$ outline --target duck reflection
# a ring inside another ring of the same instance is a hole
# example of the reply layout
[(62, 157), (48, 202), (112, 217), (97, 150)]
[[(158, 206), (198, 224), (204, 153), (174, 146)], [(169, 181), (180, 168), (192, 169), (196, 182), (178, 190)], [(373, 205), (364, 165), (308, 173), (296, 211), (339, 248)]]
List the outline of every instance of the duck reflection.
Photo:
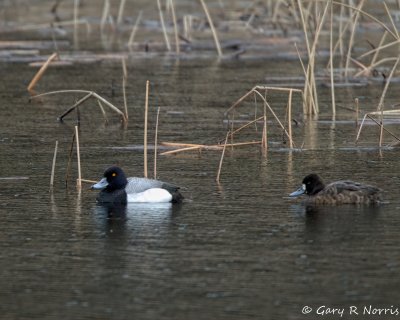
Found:
[(97, 204), (94, 208), (95, 215), (97, 222), (103, 229), (106, 235), (112, 237), (124, 237), (124, 233), (129, 232), (128, 239), (134, 237), (134, 232), (150, 232), (156, 228), (168, 227), (170, 225), (172, 217), (178, 214), (182, 206), (170, 203), (128, 203), (127, 205)]

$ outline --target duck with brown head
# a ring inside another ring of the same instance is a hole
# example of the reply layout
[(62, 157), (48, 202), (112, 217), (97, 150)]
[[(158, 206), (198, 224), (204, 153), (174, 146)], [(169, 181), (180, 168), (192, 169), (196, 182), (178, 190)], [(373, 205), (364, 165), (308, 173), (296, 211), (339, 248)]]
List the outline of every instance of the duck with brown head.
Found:
[(308, 204), (334, 205), (349, 204), (378, 204), (382, 202), (381, 195), (381, 189), (374, 186), (363, 184), (348, 180), (332, 182), (332, 183), (325, 185), (321, 177), (316, 174), (308, 174), (303, 180), (300, 188), (289, 195), (291, 197), (296, 197), (304, 194), (308, 196), (305, 202)]

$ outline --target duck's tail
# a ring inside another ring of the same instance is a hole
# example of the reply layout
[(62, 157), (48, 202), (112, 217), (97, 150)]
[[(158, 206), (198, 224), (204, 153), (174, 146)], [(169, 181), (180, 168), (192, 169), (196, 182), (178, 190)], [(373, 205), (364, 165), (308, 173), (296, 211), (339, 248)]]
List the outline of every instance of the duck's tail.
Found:
[(171, 202), (174, 203), (181, 203), (183, 201), (184, 197), (179, 191), (178, 189), (177, 189), (172, 192), (171, 191), (172, 198)]

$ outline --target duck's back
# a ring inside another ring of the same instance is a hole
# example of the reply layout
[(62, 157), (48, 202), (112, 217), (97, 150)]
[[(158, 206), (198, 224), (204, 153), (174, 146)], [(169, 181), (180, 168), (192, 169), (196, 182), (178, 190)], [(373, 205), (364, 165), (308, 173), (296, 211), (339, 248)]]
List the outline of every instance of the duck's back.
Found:
[(357, 182), (351, 181), (338, 181), (329, 184), (322, 190), (317, 194), (309, 199), (313, 202), (319, 204), (375, 204), (381, 202), (381, 197), (380, 195), (381, 189), (370, 185), (365, 185)]
[(153, 179), (135, 177), (131, 177), (126, 180), (128, 180), (128, 184), (126, 185), (125, 190), (128, 194), (137, 193), (143, 192), (149, 189), (156, 188), (160, 188), (165, 189), (172, 193), (172, 192), (176, 192), (179, 188), (177, 186), (157, 180)]

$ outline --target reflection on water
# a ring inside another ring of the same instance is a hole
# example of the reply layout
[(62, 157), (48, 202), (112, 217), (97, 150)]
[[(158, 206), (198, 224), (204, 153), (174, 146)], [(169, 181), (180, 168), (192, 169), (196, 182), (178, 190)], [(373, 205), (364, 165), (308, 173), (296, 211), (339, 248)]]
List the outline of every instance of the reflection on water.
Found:
[(147, 232), (151, 233), (154, 228), (165, 228), (170, 224), (173, 217), (178, 214), (181, 209), (181, 204), (163, 203), (130, 203), (126, 206), (120, 205), (112, 205), (98, 204), (93, 208), (94, 214), (93, 216), (97, 225), (104, 231), (106, 235), (111, 235), (114, 237), (122, 236), (126, 232), (132, 232), (133, 234), (139, 229), (141, 234)]

